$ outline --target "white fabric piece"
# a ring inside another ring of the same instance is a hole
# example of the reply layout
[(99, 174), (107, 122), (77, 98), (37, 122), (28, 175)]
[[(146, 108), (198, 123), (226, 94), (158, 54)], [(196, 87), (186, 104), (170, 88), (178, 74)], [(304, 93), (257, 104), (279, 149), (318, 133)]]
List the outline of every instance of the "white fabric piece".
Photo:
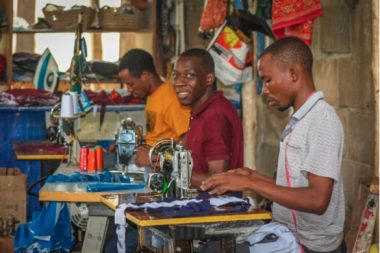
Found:
[(132, 203), (126, 204), (125, 203), (126, 207), (125, 208), (139, 209), (154, 208), (167, 207), (180, 206), (184, 206), (191, 202), (198, 203), (204, 201), (200, 199), (190, 199), (188, 200), (176, 200), (169, 202), (155, 202), (145, 203), (141, 205), (131, 204)]
[(117, 249), (118, 253), (125, 253), (126, 249), (125, 241), (126, 227), (129, 225), (126, 223), (125, 212), (126, 207), (127, 209), (128, 204), (122, 203), (124, 204), (119, 205), (115, 212), (115, 223), (116, 227), (117, 245)]
[(247, 203), (251, 205), (252, 206), (254, 206), (254, 202), (253, 202), (252, 198), (249, 197), (245, 198), (244, 199), (232, 196), (222, 196), (218, 197), (210, 198), (210, 204), (217, 207), (222, 206), (228, 204), (237, 203), (241, 202), (242, 203)]
[(257, 230), (247, 237), (247, 241), (249, 244), (250, 253), (299, 253), (299, 246), (297, 242), (295, 237), (288, 227), (283, 224), (276, 222), (270, 222), (270, 223), (263, 225)]

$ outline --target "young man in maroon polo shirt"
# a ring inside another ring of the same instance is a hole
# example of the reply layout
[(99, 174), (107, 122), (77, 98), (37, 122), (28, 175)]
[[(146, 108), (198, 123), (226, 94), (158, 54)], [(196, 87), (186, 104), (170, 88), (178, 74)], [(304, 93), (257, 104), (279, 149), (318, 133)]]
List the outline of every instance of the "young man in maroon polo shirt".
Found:
[(224, 172), (232, 168), (237, 168), (243, 165), (243, 135), (241, 122), (236, 110), (228, 99), (225, 98), (222, 91), (215, 91), (214, 86), (215, 81), (214, 62), (212, 57), (205, 49), (193, 48), (182, 53), (176, 63), (173, 73), (173, 78), (177, 96), (181, 104), (191, 108), (191, 116), (188, 131), (185, 138), (184, 143), (187, 149), (191, 150), (193, 161), (192, 182), (192, 187), (199, 188), (203, 181), (212, 174)]

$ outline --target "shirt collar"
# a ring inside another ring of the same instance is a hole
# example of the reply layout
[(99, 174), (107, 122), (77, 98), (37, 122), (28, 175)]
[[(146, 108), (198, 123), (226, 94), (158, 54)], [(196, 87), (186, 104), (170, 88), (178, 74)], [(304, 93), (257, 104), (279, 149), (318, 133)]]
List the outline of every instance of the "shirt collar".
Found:
[(200, 114), (215, 100), (224, 95), (222, 91), (215, 91), (199, 108), (191, 113), (193, 117), (194, 117)]
[(312, 108), (321, 98), (322, 100), (324, 96), (322, 91), (316, 91), (318, 92), (314, 92), (307, 100), (292, 116), (292, 118), (294, 118), (298, 121), (302, 119)]
[(281, 141), (283, 141), (293, 130), (295, 126), (312, 108), (320, 99), (323, 99), (323, 92), (319, 91), (318, 92), (314, 92), (298, 110), (293, 114), (284, 130), (282, 131), (281, 136)]

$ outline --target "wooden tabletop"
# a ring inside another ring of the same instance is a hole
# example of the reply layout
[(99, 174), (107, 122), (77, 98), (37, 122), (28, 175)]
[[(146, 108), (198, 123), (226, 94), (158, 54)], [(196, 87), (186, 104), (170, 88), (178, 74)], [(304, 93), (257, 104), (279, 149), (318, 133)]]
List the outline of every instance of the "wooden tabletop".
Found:
[(22, 141), (17, 141), (13, 142), (13, 149), (17, 159), (20, 160), (58, 160), (67, 159), (68, 155), (68, 150), (64, 147), (60, 145), (46, 141), (30, 140), (26, 140)]
[[(106, 192), (87, 192), (87, 185), (98, 183), (96, 182), (56, 182), (52, 183), (45, 183), (39, 192), (39, 201), (49, 201), (72, 202), (101, 202), (102, 195), (122, 194), (128, 193), (141, 192), (145, 192), (145, 189), (137, 190), (129, 190)], [(60, 174), (70, 175), (76, 172), (80, 171), (78, 167), (73, 165), (67, 166), (67, 164), (61, 164), (55, 172), (54, 174), (62, 173)]]
[[(39, 201), (82, 202), (99, 202), (103, 203), (114, 210), (122, 197), (125, 203), (126, 198), (135, 198), (140, 195), (144, 197), (154, 198), (155, 196), (146, 189), (138, 190), (129, 190), (114, 192), (87, 192), (85, 187), (92, 182), (79, 182), (75, 183), (69, 182), (56, 182), (52, 183), (45, 183), (39, 193)], [(220, 222), (253, 220), (268, 220), (272, 218), (272, 216), (270, 212), (263, 210), (258, 209), (247, 212), (224, 214), (216, 214), (205, 216), (198, 216), (175, 218), (154, 217), (143, 211), (131, 211), (126, 214), (127, 219), (141, 227), (151, 226), (172, 225), (205, 223)], [(60, 173), (70, 175), (79, 170), (77, 166), (68, 166), (62, 163), (55, 173)]]
[(269, 220), (272, 218), (272, 214), (267, 211), (258, 209), (247, 212), (234, 213), (224, 214), (213, 214), (205, 216), (197, 216), (174, 218), (166, 218), (150, 216), (147, 212), (141, 211), (127, 211), (127, 219), (141, 227), (156, 226), (169, 225), (192, 224), (206, 223), (221, 222), (246, 221), (251, 220)]
[[(254, 209), (247, 212), (215, 214), (204, 216), (198, 216), (174, 218), (169, 218), (157, 216), (153, 216), (144, 211), (128, 211), (126, 214), (127, 219), (141, 227), (169, 225), (190, 224), (208, 223), (217, 222), (242, 221), (249, 220), (268, 220), (272, 218), (272, 214), (270, 212), (260, 209)], [(103, 194), (100, 198), (102, 203), (114, 210), (121, 203), (131, 203), (135, 202), (140, 203), (154, 201), (158, 200), (158, 195), (153, 193), (149, 193), (121, 194)]]

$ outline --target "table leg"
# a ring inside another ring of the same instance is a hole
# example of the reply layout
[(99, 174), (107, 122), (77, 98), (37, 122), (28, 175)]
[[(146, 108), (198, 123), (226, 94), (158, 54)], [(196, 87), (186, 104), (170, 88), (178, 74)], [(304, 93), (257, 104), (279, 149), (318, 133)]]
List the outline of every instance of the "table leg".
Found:
[(221, 252), (224, 253), (235, 253), (235, 246), (236, 248), (235, 238), (233, 237), (223, 237), (221, 240)]

